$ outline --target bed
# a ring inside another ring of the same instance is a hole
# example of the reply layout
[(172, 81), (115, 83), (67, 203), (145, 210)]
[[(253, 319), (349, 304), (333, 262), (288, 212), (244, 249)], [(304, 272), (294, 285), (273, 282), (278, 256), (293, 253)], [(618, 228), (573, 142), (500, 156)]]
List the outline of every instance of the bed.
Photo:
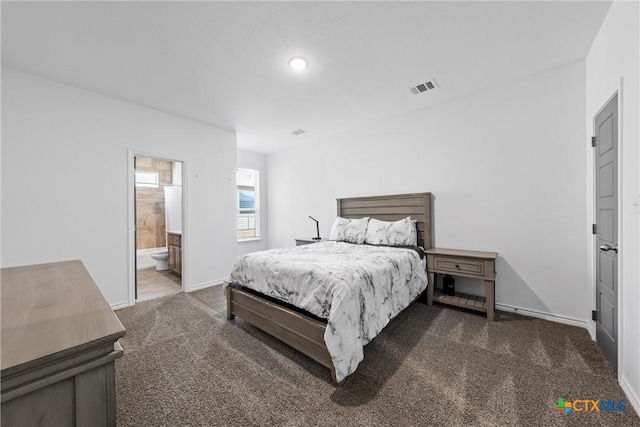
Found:
[[(307, 311), (255, 290), (260, 288), (261, 283), (254, 283), (251, 289), (239, 283), (234, 283), (233, 276), (238, 277), (238, 262), (229, 282), (225, 284), (227, 297), (227, 317), (230, 321), (237, 316), (286, 343), (330, 369), (333, 383), (337, 385), (356, 368), (362, 359), (347, 361), (347, 365), (336, 358), (336, 348), (334, 338), (350, 343), (350, 332), (336, 328), (329, 315), (324, 316), (321, 308), (310, 306)], [(432, 193), (405, 194), (337, 199), (337, 217), (352, 219), (367, 217), (385, 221), (396, 221), (409, 217), (415, 222), (418, 246), (428, 250), (432, 244)], [(292, 255), (302, 260), (306, 257), (324, 261), (324, 255), (317, 255), (325, 251), (330, 258), (332, 250), (345, 259), (358, 259), (360, 253), (371, 252), (382, 260), (388, 258), (395, 264), (395, 257), (404, 257), (411, 260), (410, 275), (418, 276), (415, 261), (417, 251), (410, 248), (392, 248), (334, 242), (327, 242), (287, 249), (267, 251), (254, 254), (262, 263), (267, 258), (279, 256), (283, 264)], [(399, 298), (404, 299), (401, 305), (393, 303), (400, 311), (417, 299), (427, 286), (425, 277), (421, 288), (402, 293)], [(389, 313), (389, 319), (385, 318), (387, 309), (381, 306), (378, 324), (384, 327), (397, 313)], [(322, 262), (313, 263), (313, 268), (323, 269)], [(373, 327), (371, 340), (380, 331)], [(272, 280), (269, 286), (277, 285), (277, 278)], [(335, 267), (336, 276), (342, 268)], [(269, 271), (274, 270), (277, 277), (278, 271), (269, 266)], [(361, 347), (370, 340), (363, 339)], [(396, 286), (394, 293), (403, 288)], [(345, 280), (340, 275), (335, 280)], [(331, 307), (324, 307), (330, 311)]]

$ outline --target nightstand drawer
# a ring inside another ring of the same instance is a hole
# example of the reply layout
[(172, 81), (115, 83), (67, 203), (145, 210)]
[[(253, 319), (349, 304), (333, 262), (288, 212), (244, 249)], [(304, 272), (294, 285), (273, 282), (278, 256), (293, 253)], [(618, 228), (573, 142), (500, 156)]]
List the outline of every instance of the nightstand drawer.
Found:
[(434, 270), (449, 271), (455, 273), (461, 273), (473, 275), (484, 276), (484, 262), (467, 259), (461, 259), (445, 257), (434, 257)]

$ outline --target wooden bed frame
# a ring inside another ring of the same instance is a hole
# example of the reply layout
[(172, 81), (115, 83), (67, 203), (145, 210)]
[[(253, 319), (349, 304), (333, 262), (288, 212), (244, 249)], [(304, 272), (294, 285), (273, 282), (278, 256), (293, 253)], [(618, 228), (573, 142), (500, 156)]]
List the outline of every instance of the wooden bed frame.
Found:
[[(310, 357), (330, 369), (333, 383), (338, 385), (332, 360), (324, 341), (325, 323), (238, 288), (230, 286), (227, 289), (227, 319), (232, 320), (236, 315)], [(355, 218), (370, 217), (385, 221), (395, 221), (409, 216), (417, 222), (418, 245), (426, 249), (432, 248), (432, 193), (405, 194), (337, 199), (337, 215), (344, 218)]]

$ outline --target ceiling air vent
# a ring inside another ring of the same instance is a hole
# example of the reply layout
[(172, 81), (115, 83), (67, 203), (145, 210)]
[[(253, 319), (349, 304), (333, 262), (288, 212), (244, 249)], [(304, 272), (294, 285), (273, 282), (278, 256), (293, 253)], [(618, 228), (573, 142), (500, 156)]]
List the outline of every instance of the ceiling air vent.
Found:
[(307, 133), (307, 131), (303, 129), (297, 129), (293, 131), (292, 130), (291, 135), (298, 136), (302, 135), (306, 133)]
[(425, 82), (416, 85), (409, 88), (410, 93), (414, 95), (415, 95), (436, 89), (438, 86), (434, 78)]

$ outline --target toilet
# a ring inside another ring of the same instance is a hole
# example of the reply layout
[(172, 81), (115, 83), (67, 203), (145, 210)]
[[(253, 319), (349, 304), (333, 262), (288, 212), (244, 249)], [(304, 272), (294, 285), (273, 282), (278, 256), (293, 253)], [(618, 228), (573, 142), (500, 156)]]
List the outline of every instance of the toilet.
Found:
[(168, 251), (167, 247), (157, 251), (152, 252), (150, 257), (156, 261), (156, 271), (168, 270)]

